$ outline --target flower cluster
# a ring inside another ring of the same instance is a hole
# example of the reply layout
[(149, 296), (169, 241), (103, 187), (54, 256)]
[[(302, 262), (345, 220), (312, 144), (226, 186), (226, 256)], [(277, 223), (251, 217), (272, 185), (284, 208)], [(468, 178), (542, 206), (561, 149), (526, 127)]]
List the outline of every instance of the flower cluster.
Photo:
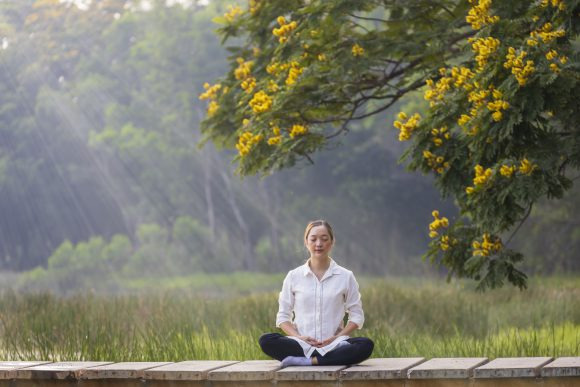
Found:
[(477, 164), (474, 169), (475, 171), (475, 177), (473, 180), (474, 187), (467, 187), (465, 192), (469, 195), (475, 192), (475, 189), (482, 187), (492, 178), (493, 172), (491, 168), (484, 169), (481, 165)]
[(279, 43), (282, 44), (286, 42), (291, 34), (297, 27), (297, 22), (295, 21), (288, 23), (283, 16), (278, 16), (277, 21), (281, 28), (274, 28), (272, 32), (275, 36), (279, 38)]
[(279, 89), (279, 88), (278, 84), (274, 81), (273, 80), (269, 80), (268, 85), (268, 89), (269, 91), (274, 93), (278, 91)]
[(476, 240), (471, 244), (474, 250), (473, 253), (474, 256), (488, 256), (492, 253), (499, 252), (502, 248), (501, 238), (495, 237), (491, 237), (489, 233), (484, 233), (482, 237), (482, 242)]
[(251, 77), (248, 77), (241, 82), (240, 86), (246, 93), (251, 94), (254, 89), (256, 85), (256, 80), (255, 78), (250, 76)]
[(292, 127), (289, 134), (291, 138), (295, 138), (295, 137), (304, 135), (308, 132), (308, 128), (302, 125), (296, 124), (292, 126)]
[(294, 61), (290, 63), (290, 68), (288, 72), (288, 76), (285, 81), (286, 85), (290, 86), (296, 83), (297, 78), (302, 74), (303, 70), (303, 69), (298, 62)]
[[(399, 141), (405, 141), (410, 139), (412, 133), (416, 129), (421, 118), (419, 114), (415, 113), (414, 115), (409, 118), (407, 116), (404, 112), (400, 112), (397, 116), (399, 120), (396, 120), (393, 125), (400, 130)], [(400, 122), (407, 120), (406, 122)]]
[(500, 174), (505, 177), (510, 178), (517, 169), (517, 168), (515, 165), (511, 166), (506, 165), (502, 165), (500, 168)]
[(492, 115), (493, 120), (497, 122), (501, 120), (503, 116), (501, 110), (505, 110), (509, 108), (509, 104), (506, 100), (502, 100), (503, 95), (500, 90), (494, 89), (492, 93), (494, 101), (486, 103), (488, 110), (493, 112)]
[(217, 84), (212, 86), (208, 83), (206, 81), (203, 86), (206, 91), (199, 96), (199, 99), (202, 100), (209, 99), (213, 99), (217, 98), (217, 93), (221, 88), (221, 84)]
[(432, 213), (433, 218), (434, 216), (434, 221), (429, 224), (429, 236), (430, 238), (434, 238), (438, 236), (439, 234), (438, 230), (442, 229), (440, 228), (445, 228), (449, 226), (449, 222), (447, 218), (445, 217), (440, 217), (439, 211), (435, 210)]
[(356, 57), (362, 56), (364, 53), (364, 48), (357, 44), (355, 44), (354, 46), (353, 44), (351, 51), (353, 56)]
[(446, 73), (446, 68), (439, 69), (442, 76), (436, 83), (431, 79), (427, 79), (426, 83), (429, 89), (425, 91), (424, 98), (430, 102), (430, 106), (434, 107), (438, 101), (443, 101), (445, 93), (450, 90), (453, 82), (453, 78), (444, 76)]
[(527, 60), (525, 66), (523, 61), (526, 55), (527, 55), (526, 51), (522, 51), (516, 56), (516, 51), (513, 47), (509, 47), (508, 52), (504, 66), (507, 69), (511, 69), (512, 73), (516, 78), (520, 86), (524, 86), (527, 82), (529, 78), (535, 71), (534, 62), (531, 60)]
[(240, 156), (243, 157), (247, 155), (250, 151), (253, 146), (258, 143), (263, 139), (263, 135), (259, 134), (255, 135), (249, 131), (245, 131), (239, 138), (235, 148), (238, 150)]
[(252, 109), (254, 113), (262, 113), (267, 111), (271, 108), (272, 104), (272, 98), (263, 91), (258, 91), (249, 102), (249, 104)]
[(472, 89), (473, 85), (469, 82), (475, 75), (469, 68), (465, 67), (453, 67), (451, 70), (451, 78), (454, 80), (453, 85), (456, 87), (462, 87), (468, 91)]
[(568, 59), (566, 56), (561, 56), (558, 58), (558, 54), (557, 51), (552, 49), (545, 56), (548, 61), (553, 61), (555, 62), (554, 63), (550, 63), (549, 67), (553, 72), (558, 73), (560, 72), (560, 68), (559, 68), (557, 63), (555, 63), (556, 60), (559, 59), (560, 63), (564, 65), (565, 64), (567, 63)]
[(527, 158), (525, 158), (520, 162), (519, 169), (518, 167), (519, 172), (525, 175), (530, 175), (534, 170), (538, 168), (539, 167), (535, 164), (531, 163)]
[(210, 99), (210, 102), (208, 106), (207, 113), (209, 117), (213, 116), (217, 111), (219, 109), (219, 105), (216, 100), (218, 91), (221, 89), (221, 84), (217, 84), (212, 86), (206, 82), (203, 86), (206, 91), (199, 96), (200, 100)]
[(562, 11), (566, 9), (566, 5), (563, 0), (541, 0), (541, 4), (540, 2), (541, 7), (545, 8), (549, 6), (550, 4), (552, 7), (556, 7), (561, 11)]
[(219, 105), (216, 101), (212, 100), (209, 104), (208, 106), (207, 113), (209, 117), (213, 116), (217, 111), (219, 109)]
[(234, 75), (237, 80), (243, 80), (249, 77), (251, 73), (251, 70), (253, 66), (253, 61), (245, 61), (243, 58), (239, 57), (236, 60), (238, 64), (238, 66), (234, 71)]
[(288, 68), (289, 64), (284, 64), (277, 62), (273, 62), (268, 65), (267, 64), (266, 70), (268, 74), (273, 75), (277, 75)]
[(444, 172), (450, 165), (448, 161), (447, 163), (442, 156), (438, 156), (427, 150), (423, 150), (423, 155), (424, 159), (426, 159), (428, 166), (432, 168), (435, 171), (440, 174)]
[(253, 16), (254, 15), (260, 10), (261, 5), (259, 0), (251, 0), (249, 2), (250, 12)]
[[(468, 16), (466, 17), (466, 21), (471, 24), (472, 28), (478, 30), (484, 26), (489, 24), (493, 24), (499, 21), (499, 16), (491, 16), (489, 12), (491, 5), (491, 0), (478, 0), (476, 5), (473, 6), (468, 12)], [(469, 0), (469, 4), (474, 4), (476, 0)]]
[(442, 251), (447, 251), (450, 247), (451, 245), (455, 245), (458, 243), (457, 239), (453, 238), (452, 240), (448, 235), (443, 235), (439, 243), (439, 246)]
[(237, 16), (243, 13), (242, 9), (238, 6), (237, 5), (235, 6), (230, 5), (228, 8), (229, 10), (228, 12), (224, 14), (224, 16), (229, 23), (233, 22)]
[(476, 39), (470, 38), (469, 40), (472, 44), (472, 51), (476, 54), (475, 59), (478, 65), (478, 70), (482, 70), (488, 62), (488, 58), (495, 52), (496, 52), (501, 42), (497, 39), (492, 37), (488, 37), (486, 38), (480, 38)]
[(276, 145), (280, 143), (282, 139), (282, 137), (280, 129), (278, 126), (274, 126), (272, 129), (274, 136), (269, 138), (267, 142), (269, 146), (270, 145)]
[(552, 23), (548, 22), (538, 29), (535, 30), (530, 33), (530, 37), (527, 41), (528, 46), (536, 46), (538, 43), (538, 39), (541, 39), (544, 43), (548, 44), (557, 38), (562, 37), (566, 34), (564, 30), (559, 30), (553, 31)]
[(432, 140), (435, 146), (440, 147), (443, 143), (443, 139), (449, 140), (451, 136), (448, 130), (447, 126), (444, 126), (439, 129), (435, 128), (431, 130)]

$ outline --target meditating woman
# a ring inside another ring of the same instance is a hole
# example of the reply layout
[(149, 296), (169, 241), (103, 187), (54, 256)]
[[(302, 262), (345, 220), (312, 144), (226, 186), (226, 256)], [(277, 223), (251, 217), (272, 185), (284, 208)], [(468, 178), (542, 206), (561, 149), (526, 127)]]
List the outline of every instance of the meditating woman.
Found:
[[(288, 336), (277, 333), (268, 333), (260, 336), (259, 343), (264, 353), (282, 362), (282, 366), (333, 365), (347, 365), (359, 363), (371, 355), (374, 345), (370, 339), (363, 337), (349, 337), (353, 330), (363, 328), (364, 316), (358, 284), (352, 272), (338, 265), (329, 255), (335, 241), (333, 231), (329, 223), (323, 220), (309, 222), (304, 235), (304, 243), (311, 255), (305, 264), (289, 272), (285, 278), (279, 298), (279, 309), (276, 320), (276, 326), (282, 329)], [(348, 323), (344, 326), (345, 311), (348, 315)]]

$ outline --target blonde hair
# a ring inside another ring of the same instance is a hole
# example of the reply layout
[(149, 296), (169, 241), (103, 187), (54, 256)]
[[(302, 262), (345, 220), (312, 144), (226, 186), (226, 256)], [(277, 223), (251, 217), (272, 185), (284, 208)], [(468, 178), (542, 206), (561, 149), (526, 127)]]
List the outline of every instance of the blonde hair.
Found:
[(307, 239), (310, 232), (312, 228), (319, 226), (324, 226), (327, 230), (329, 234), (331, 241), (334, 242), (335, 240), (332, 228), (330, 224), (325, 220), (316, 220), (308, 223), (308, 224), (305, 229), (304, 238), (305, 243)]

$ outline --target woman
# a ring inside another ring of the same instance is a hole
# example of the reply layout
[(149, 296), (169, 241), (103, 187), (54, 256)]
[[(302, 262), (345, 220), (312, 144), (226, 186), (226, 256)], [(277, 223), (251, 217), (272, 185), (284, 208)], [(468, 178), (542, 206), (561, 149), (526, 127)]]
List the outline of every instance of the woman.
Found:
[[(322, 219), (308, 223), (304, 236), (304, 243), (310, 254), (308, 261), (303, 265), (289, 272), (285, 279), (279, 298), (279, 309), (275, 324), (285, 332), (287, 336), (276, 333), (268, 333), (260, 336), (259, 343), (264, 353), (282, 362), (282, 367), (316, 365), (347, 365), (359, 363), (371, 355), (374, 345), (370, 339), (362, 337), (349, 338), (349, 335), (356, 329), (363, 328), (364, 318), (358, 285), (352, 272), (338, 265), (329, 255), (334, 243), (334, 237), (331, 225)], [(348, 316), (348, 321), (345, 327), (343, 321), (346, 312)]]

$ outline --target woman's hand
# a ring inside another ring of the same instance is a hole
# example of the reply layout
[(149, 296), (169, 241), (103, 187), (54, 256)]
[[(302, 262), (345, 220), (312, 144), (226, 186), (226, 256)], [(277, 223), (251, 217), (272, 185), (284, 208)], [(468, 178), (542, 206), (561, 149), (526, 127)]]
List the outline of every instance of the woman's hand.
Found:
[(321, 343), (315, 347), (323, 347), (333, 342), (338, 336), (332, 336), (328, 338), (318, 343)]
[(313, 346), (318, 347), (319, 347), (321, 342), (309, 336), (296, 336), (300, 339)]

